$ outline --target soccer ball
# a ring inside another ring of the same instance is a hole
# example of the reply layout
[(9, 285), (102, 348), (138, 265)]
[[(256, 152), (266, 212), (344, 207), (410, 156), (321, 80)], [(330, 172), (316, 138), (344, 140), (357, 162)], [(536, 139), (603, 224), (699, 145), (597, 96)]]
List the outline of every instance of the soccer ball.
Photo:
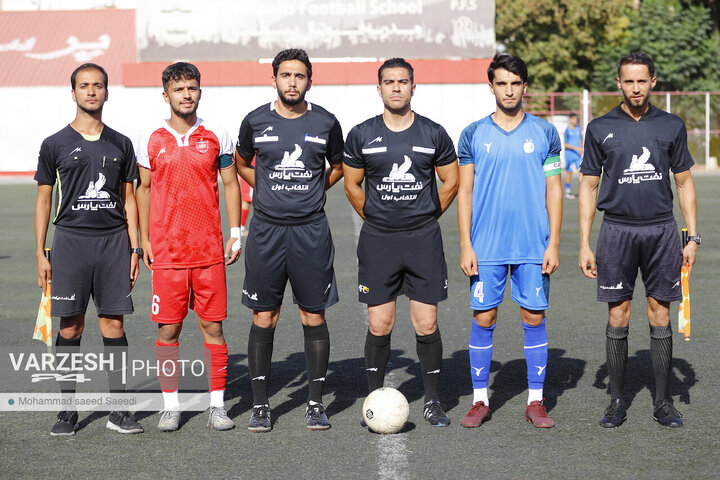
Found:
[(409, 407), (408, 402), (404, 395), (396, 389), (388, 387), (382, 387), (371, 392), (364, 401), (362, 409), (363, 418), (370, 429), (381, 434), (390, 434), (399, 432), (405, 426), (409, 413)]

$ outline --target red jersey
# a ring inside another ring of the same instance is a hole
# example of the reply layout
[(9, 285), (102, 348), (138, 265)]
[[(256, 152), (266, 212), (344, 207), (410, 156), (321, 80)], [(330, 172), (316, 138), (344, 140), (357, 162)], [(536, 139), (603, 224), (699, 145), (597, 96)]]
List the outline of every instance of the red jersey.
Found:
[(218, 179), (219, 168), (231, 168), (234, 164), (232, 158), (233, 144), (227, 132), (221, 128), (214, 128), (198, 117), (196, 124), (184, 135), (180, 135), (165, 124), (151, 132), (149, 136), (138, 143), (136, 155), (140, 166), (150, 170), (151, 180), (149, 235), (154, 257), (153, 268), (187, 268), (211, 265), (225, 261), (219, 208)]

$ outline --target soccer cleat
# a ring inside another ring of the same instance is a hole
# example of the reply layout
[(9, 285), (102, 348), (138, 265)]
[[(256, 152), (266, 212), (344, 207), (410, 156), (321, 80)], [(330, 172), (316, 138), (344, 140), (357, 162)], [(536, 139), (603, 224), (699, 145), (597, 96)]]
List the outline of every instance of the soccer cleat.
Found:
[(479, 401), (474, 403), (467, 414), (460, 421), (462, 427), (472, 428), (481, 426), (482, 423), (490, 419), (491, 416), (489, 407), (485, 405), (483, 401)]
[(525, 417), (528, 422), (532, 423), (535, 427), (542, 428), (550, 428), (554, 426), (554, 422), (548, 415), (545, 407), (542, 401), (536, 401), (531, 402), (526, 409)]
[(310, 404), (308, 403), (306, 407), (306, 411), (305, 415), (307, 422), (307, 430), (328, 430), (331, 426), (327, 416), (321, 403)]
[(180, 411), (174, 410), (163, 410), (160, 415), (160, 419), (158, 423), (158, 430), (165, 432), (175, 431), (179, 429), (180, 425), (181, 415)]
[(230, 430), (235, 427), (233, 420), (229, 418), (224, 407), (211, 407), (207, 427), (220, 431)]
[(76, 411), (60, 411), (57, 416), (57, 422), (53, 426), (51, 430), (51, 436), (67, 436), (74, 435), (78, 419), (78, 415)]
[(439, 401), (434, 399), (424, 403), (423, 415), (426, 421), (433, 427), (445, 427), (450, 424), (450, 420)]
[(663, 426), (672, 427), (674, 428), (683, 426), (682, 415), (675, 409), (671, 399), (666, 399), (656, 406), (652, 417)]
[(577, 197), (569, 192), (564, 195), (566, 197), (564, 198), (570, 199), (574, 199)]
[(109, 414), (108, 420), (106, 424), (106, 428), (122, 434), (126, 434), (143, 433), (144, 431), (143, 427), (138, 423), (133, 415), (127, 411), (114, 411)]
[(253, 407), (248, 427), (248, 430), (254, 432), (267, 432), (272, 430), (271, 411), (268, 403), (263, 405), (257, 405)]
[(599, 423), (603, 428), (612, 428), (619, 427), (626, 419), (626, 406), (622, 399), (612, 399), (610, 405), (609, 405)]

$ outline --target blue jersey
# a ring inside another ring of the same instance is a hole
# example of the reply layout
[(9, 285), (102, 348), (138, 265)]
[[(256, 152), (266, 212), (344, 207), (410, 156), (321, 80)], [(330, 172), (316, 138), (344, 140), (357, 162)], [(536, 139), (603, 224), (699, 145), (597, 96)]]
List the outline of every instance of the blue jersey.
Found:
[[(574, 129), (569, 126), (566, 129), (564, 133), (564, 140), (565, 144), (575, 147), (580, 148), (582, 145), (582, 131), (579, 125), (574, 128)], [(579, 163), (581, 157), (579, 153), (575, 150), (565, 149), (565, 157), (567, 162), (575, 162)]]
[(471, 239), (479, 264), (492, 265), (509, 264), (542, 263), (549, 239), (549, 224), (546, 206), (546, 177), (561, 174), (560, 163), (561, 142), (555, 127), (548, 122), (525, 112), (522, 122), (509, 133), (502, 129), (488, 116), (466, 127), (459, 140), (459, 165), (475, 164), (472, 199)]

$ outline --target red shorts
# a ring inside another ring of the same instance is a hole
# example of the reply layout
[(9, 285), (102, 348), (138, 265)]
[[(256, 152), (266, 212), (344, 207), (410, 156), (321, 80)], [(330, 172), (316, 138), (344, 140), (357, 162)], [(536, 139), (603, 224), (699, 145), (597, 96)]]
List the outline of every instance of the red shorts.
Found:
[(181, 269), (156, 269), (152, 271), (152, 292), (151, 319), (155, 322), (165, 324), (174, 324), (181, 323), (187, 315), (189, 308), (194, 310), (203, 321), (223, 321), (227, 316), (227, 296), (225, 266), (223, 262), (209, 266)]

